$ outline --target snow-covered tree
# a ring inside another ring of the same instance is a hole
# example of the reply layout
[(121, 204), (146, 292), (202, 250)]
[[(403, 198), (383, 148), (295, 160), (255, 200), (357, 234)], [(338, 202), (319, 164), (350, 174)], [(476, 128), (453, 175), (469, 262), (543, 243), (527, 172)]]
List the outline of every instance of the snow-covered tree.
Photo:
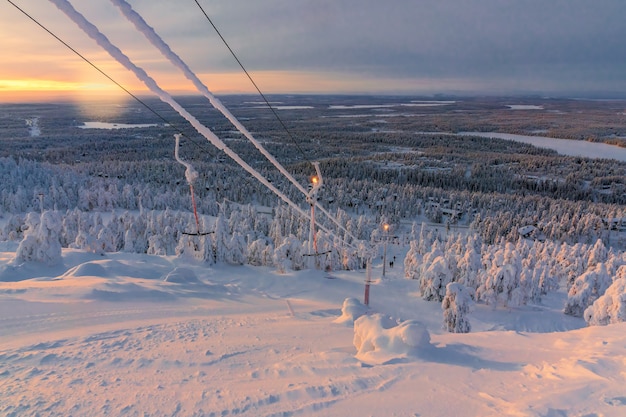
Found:
[(420, 256), (419, 252), (419, 248), (418, 243), (415, 239), (410, 242), (410, 247), (405, 257), (404, 262), (404, 273), (406, 278), (411, 279), (418, 279), (420, 275), (419, 276), (421, 254)]
[(516, 252), (513, 244), (508, 242), (503, 249), (497, 250), (492, 257), (491, 266), (486, 272), (484, 276), (485, 280), (477, 288), (476, 298), (488, 304), (496, 305), (501, 302), (504, 305), (518, 305), (523, 298), (519, 291), (522, 266), (520, 257)]
[(289, 235), (283, 239), (282, 243), (277, 247), (275, 248), (273, 258), (274, 263), (280, 273), (284, 273), (288, 270), (300, 270), (305, 268), (305, 261), (303, 255), (303, 244), (293, 235)]
[(247, 251), (247, 263), (254, 266), (267, 266), (268, 262), (271, 258), (266, 258), (266, 251), (269, 245), (270, 245), (267, 239), (261, 238), (251, 242), (248, 246)]
[(445, 295), (447, 283), (452, 282), (452, 274), (448, 266), (448, 263), (444, 256), (439, 256), (434, 259), (421, 274), (420, 279), (420, 292), (423, 299), (428, 301), (433, 300), (438, 302), (442, 301)]
[(604, 325), (626, 321), (626, 266), (621, 266), (618, 270), (617, 276), (613, 282), (602, 296), (601, 296), (590, 306), (585, 310), (583, 316), (586, 322), (590, 325)]
[(216, 219), (214, 232), (212, 237), (213, 249), (214, 263), (224, 262), (226, 258), (227, 248), (229, 238), (228, 229), (224, 215), (220, 212)]
[(44, 211), (41, 215), (31, 212), (26, 219), (26, 229), (24, 233), (24, 237), (17, 249), (13, 263), (19, 263), (31, 261), (43, 263), (47, 265), (56, 265), (62, 261), (62, 249), (59, 238), (62, 227), (62, 221), (60, 215), (55, 211)]
[(226, 262), (235, 265), (243, 265), (246, 261), (246, 248), (247, 246), (244, 238), (242, 234), (236, 231), (232, 235), (229, 244), (229, 249), (226, 255)]
[(597, 300), (607, 289), (610, 285), (612, 281), (606, 270), (604, 263), (597, 263), (594, 268), (589, 269), (577, 278), (568, 293), (568, 298), (565, 305), (564, 312), (566, 314), (578, 317), (582, 317), (585, 310)]
[(458, 333), (467, 333), (471, 331), (471, 326), (467, 316), (471, 302), (470, 292), (462, 285), (458, 283), (448, 283), (446, 286), (446, 293), (442, 301), (443, 317), (443, 328), (449, 332)]

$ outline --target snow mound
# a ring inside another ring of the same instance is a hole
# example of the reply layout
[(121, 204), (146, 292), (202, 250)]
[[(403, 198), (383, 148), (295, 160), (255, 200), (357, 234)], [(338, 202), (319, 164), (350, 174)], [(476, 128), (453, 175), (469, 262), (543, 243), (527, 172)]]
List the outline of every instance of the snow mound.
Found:
[(356, 358), (369, 364), (385, 364), (415, 356), (419, 351), (430, 347), (430, 335), (423, 324), (414, 320), (408, 320), (396, 325), (391, 319), (380, 314), (368, 316), (362, 316), (354, 322), (354, 334), (353, 343), (357, 351)]
[(69, 269), (62, 277), (66, 278), (77, 277), (107, 277), (108, 275), (106, 270), (100, 263), (96, 262), (86, 262)]
[(191, 269), (183, 267), (177, 267), (167, 274), (163, 279), (163, 281), (175, 283), (198, 283), (199, 281), (195, 273)]
[(356, 319), (366, 314), (368, 307), (360, 303), (358, 299), (351, 297), (344, 299), (341, 311), (342, 315), (333, 321), (339, 324), (344, 324), (352, 326)]

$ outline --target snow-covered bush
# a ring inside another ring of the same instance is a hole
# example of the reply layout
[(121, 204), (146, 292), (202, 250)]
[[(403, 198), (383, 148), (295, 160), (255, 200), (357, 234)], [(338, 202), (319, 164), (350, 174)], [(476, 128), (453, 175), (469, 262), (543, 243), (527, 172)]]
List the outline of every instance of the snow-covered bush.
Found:
[(626, 321), (626, 266), (621, 266), (618, 270), (617, 276), (613, 282), (602, 296), (601, 296), (590, 306), (584, 312), (584, 319), (590, 325), (606, 325), (612, 323), (622, 322)]
[(607, 289), (611, 284), (612, 280), (609, 276), (603, 263), (599, 263), (593, 268), (588, 270), (578, 277), (570, 289), (564, 310), (564, 313), (570, 315), (578, 317), (582, 317), (585, 310), (597, 300)]
[(380, 314), (375, 314), (370, 316), (363, 315), (354, 322), (354, 334), (353, 343), (357, 351), (356, 358), (368, 363), (381, 364), (396, 359), (408, 357), (416, 354), (420, 350), (430, 347), (430, 335), (424, 325), (414, 320), (410, 320), (397, 324), (388, 318)]
[(467, 333), (471, 331), (471, 326), (467, 316), (469, 312), (471, 300), (470, 292), (462, 285), (458, 283), (449, 283), (446, 287), (446, 293), (442, 302), (443, 316), (443, 328), (449, 332), (458, 333)]
[(353, 325), (354, 321), (365, 314), (366, 314), (368, 307), (363, 304), (356, 298), (349, 297), (344, 300), (341, 311), (342, 311), (342, 315), (334, 320), (335, 323)]

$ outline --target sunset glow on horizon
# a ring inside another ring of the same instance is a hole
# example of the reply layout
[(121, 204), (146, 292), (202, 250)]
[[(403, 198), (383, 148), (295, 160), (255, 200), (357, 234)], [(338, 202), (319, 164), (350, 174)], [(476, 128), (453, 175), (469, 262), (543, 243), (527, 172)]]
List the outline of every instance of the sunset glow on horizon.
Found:
[[(523, 94), (578, 97), (591, 96), (626, 96), (626, 66), (620, 42), (626, 34), (626, 28), (619, 19), (626, 11), (626, 2), (606, 1), (593, 7), (583, 0), (571, 0), (566, 9), (550, 2), (540, 6), (524, 2), (494, 8), (494, 0), (436, 2), (428, 5), (405, 3), (390, 6), (373, 0), (334, 2), (268, 0), (264, 2), (245, 1), (205, 4), (206, 10), (255, 81), (264, 93), (315, 94), (398, 94), (428, 95)], [(14, 4), (4, 3), (0, 15), (0, 54), (3, 58), (0, 74), (0, 101), (46, 100), (51, 97), (79, 95), (114, 96), (125, 93), (63, 44), (73, 49), (134, 94), (144, 94), (148, 89), (98, 45), (49, 1), (19, 0)], [(199, 9), (192, 4), (177, 5), (161, 0), (134, 0), (131, 5), (215, 94), (256, 93), (255, 89)], [(73, 2), (75, 7), (125, 54), (157, 81), (162, 88), (174, 94), (196, 94), (195, 88), (133, 26), (109, 1)]]

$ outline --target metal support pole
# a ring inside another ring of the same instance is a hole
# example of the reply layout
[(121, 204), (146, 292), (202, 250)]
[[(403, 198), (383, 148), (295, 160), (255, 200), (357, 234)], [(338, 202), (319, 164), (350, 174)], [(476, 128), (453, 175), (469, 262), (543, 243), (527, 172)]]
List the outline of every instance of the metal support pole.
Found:
[(364, 301), (364, 305), (369, 306), (370, 285), (371, 283), (371, 261), (368, 259), (366, 266), (366, 273), (365, 286)]
[(384, 241), (383, 265), (382, 277), (385, 277), (386, 266), (386, 262), (387, 246), (388, 236), (389, 224), (384, 223), (383, 227), (384, 233), (383, 237)]

